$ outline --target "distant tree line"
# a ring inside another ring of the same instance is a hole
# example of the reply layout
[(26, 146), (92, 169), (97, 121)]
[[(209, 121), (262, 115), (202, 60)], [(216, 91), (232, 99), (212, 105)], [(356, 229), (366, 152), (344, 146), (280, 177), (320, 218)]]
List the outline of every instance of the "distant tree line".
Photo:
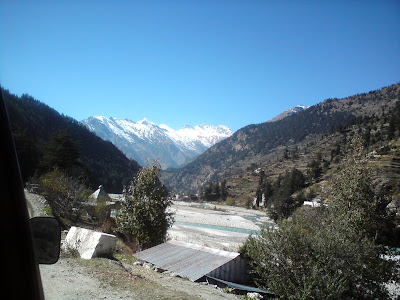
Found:
[(276, 220), (283, 217), (286, 218), (291, 215), (294, 210), (301, 205), (302, 205), (305, 199), (303, 193), (299, 193), (293, 198), (293, 194), (303, 189), (306, 184), (306, 177), (302, 172), (295, 168), (290, 171), (286, 171), (284, 175), (279, 175), (277, 179), (273, 182), (264, 177), (264, 173), (261, 173), (258, 188), (256, 193), (257, 203), (257, 207), (263, 201), (263, 205), (268, 208), (269, 214), (274, 220)]
[(227, 197), (226, 180), (223, 180), (220, 184), (218, 181), (214, 183), (212, 182), (211, 182), (201, 187), (199, 191), (199, 199), (202, 201), (225, 201)]

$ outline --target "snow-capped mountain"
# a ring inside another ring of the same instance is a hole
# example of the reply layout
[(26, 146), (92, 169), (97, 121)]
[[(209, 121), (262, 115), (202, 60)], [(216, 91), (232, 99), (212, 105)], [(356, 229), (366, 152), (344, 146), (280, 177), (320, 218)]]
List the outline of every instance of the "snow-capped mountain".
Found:
[(273, 122), (277, 121), (294, 114), (301, 111), (308, 109), (311, 106), (309, 106), (298, 105), (294, 107), (287, 110), (270, 120), (267, 122)]
[(218, 142), (232, 135), (232, 131), (226, 126), (213, 126), (205, 124), (192, 127), (187, 125), (178, 130), (173, 129), (164, 124), (158, 125), (146, 119), (136, 122), (128, 120), (122, 120), (100, 116), (95, 116), (81, 121), (85, 126), (102, 138), (111, 142), (126, 154), (130, 158), (136, 160), (139, 164), (143, 165), (156, 159), (158, 159), (163, 168), (178, 167), (183, 165), (193, 159)]

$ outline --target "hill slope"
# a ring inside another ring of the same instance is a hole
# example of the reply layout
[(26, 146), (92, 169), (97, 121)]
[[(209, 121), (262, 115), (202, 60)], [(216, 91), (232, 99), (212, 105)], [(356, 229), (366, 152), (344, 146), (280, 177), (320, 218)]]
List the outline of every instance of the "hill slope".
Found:
[(267, 161), (269, 156), (279, 148), (281, 152), (287, 147), (315, 142), (323, 135), (336, 130), (342, 126), (346, 126), (360, 117), (378, 115), (389, 112), (394, 106), (396, 101), (400, 98), (400, 83), (378, 90), (341, 99), (328, 99), (316, 105), (275, 122), (267, 122), (260, 124), (247, 126), (237, 131), (230, 137), (212, 147), (191, 163), (174, 173), (167, 173), (163, 175), (169, 187), (178, 191), (190, 191), (195, 192), (205, 183), (212, 181), (220, 181), (224, 178), (244, 174), (249, 166)]
[(123, 185), (128, 184), (132, 177), (139, 169), (139, 165), (134, 161), (129, 160), (126, 156), (111, 143), (103, 140), (90, 131), (77, 121), (69, 117), (60, 114), (52, 108), (28, 95), (17, 96), (12, 94), (7, 90), (3, 90), (16, 141), (17, 150), (23, 173), (24, 179), (27, 180), (35, 171), (40, 169), (40, 162), (46, 150), (47, 144), (51, 136), (64, 129), (68, 129), (73, 139), (78, 145), (78, 149), (80, 153), (80, 162), (87, 171), (90, 183), (93, 188), (101, 184), (105, 186), (106, 190), (110, 192), (121, 192)]

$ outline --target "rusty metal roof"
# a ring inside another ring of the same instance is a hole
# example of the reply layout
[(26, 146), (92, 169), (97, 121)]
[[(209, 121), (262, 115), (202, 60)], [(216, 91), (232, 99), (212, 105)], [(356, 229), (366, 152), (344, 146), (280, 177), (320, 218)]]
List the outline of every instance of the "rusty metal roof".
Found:
[(195, 281), (239, 256), (241, 254), (234, 252), (230, 252), (198, 245), (172, 240), (167, 242), (145, 250), (134, 254), (138, 258), (151, 263), (162, 269), (171, 271), (183, 277), (186, 277), (193, 281)]

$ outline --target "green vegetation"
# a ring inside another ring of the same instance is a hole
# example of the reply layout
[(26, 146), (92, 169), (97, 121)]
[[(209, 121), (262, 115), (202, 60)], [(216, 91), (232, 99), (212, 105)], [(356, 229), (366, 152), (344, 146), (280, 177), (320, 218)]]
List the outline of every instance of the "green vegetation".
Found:
[(207, 201), (224, 201), (227, 199), (226, 182), (225, 180), (220, 183), (218, 181), (215, 183), (211, 182), (205, 185), (201, 188), (200, 187), (199, 197), (200, 195), (200, 200)]
[(54, 217), (54, 215), (52, 211), (51, 206), (47, 205), (44, 207), (44, 212), (46, 216), (53, 217)]
[(58, 218), (63, 224), (70, 223), (77, 224), (83, 212), (83, 206), (91, 192), (88, 189), (76, 179), (67, 175), (64, 171), (57, 168), (56, 169), (44, 175), (40, 179), (40, 189), (42, 194), (46, 199), (50, 205), (52, 214)]
[(228, 205), (232, 206), (235, 205), (235, 199), (231, 197), (227, 197), (225, 204)]
[(44, 168), (48, 170), (56, 167), (61, 169), (67, 172), (71, 172), (73, 167), (80, 165), (79, 159), (80, 155), (77, 142), (73, 140), (73, 139), (68, 129), (64, 130), (61, 130), (51, 135), (48, 141), (45, 146), (46, 148), (42, 162)]
[(94, 214), (98, 220), (99, 225), (100, 224), (103, 224), (103, 232), (106, 232), (105, 228), (104, 228), (106, 224), (105, 223), (107, 219), (107, 216), (109, 216), (110, 209), (108, 205), (107, 207), (107, 201), (111, 200), (110, 198), (102, 196), (101, 196), (97, 199), (97, 203), (95, 208), (94, 209)]
[(39, 153), (37, 148), (32, 138), (31, 138), (27, 128), (22, 129), (14, 123), (12, 127), (13, 135), (16, 148), (17, 154), (19, 160), (19, 164), (23, 181), (25, 182), (29, 180), (29, 178), (33, 176), (35, 171), (38, 166), (39, 158)]
[(352, 153), (343, 159), (342, 170), (336, 174), (331, 183), (332, 188), (331, 195), (332, 199), (329, 203), (330, 209), (335, 215), (343, 215), (346, 219), (347, 223), (364, 236), (378, 243), (386, 242), (391, 243), (387, 240), (383, 240), (384, 238), (388, 239), (395, 227), (394, 220), (394, 215), (390, 214), (386, 208), (391, 200), (390, 194), (375, 187), (373, 180), (373, 170), (368, 164), (368, 162), (363, 154), (364, 153), (361, 138), (354, 142), (354, 149)]
[(388, 214), (385, 208), (389, 201), (385, 194), (373, 188), (371, 170), (365, 163), (365, 159), (360, 152), (359, 141), (356, 141), (357, 146), (351, 156), (344, 159), (341, 170), (332, 180), (332, 192), (328, 207), (321, 207), (296, 213), (289, 219), (279, 220), (276, 229), (264, 228), (259, 237), (250, 237), (241, 248), (242, 254), (249, 259), (254, 280), (258, 286), (275, 293), (285, 299), (386, 299), (389, 295), (383, 283), (393, 280), (399, 280), (395, 262), (383, 259), (384, 249), (380, 244), (381, 238), (394, 229), (393, 216)]
[(104, 141), (91, 132), (76, 120), (60, 114), (53, 109), (30, 96), (25, 94), (19, 97), (6, 90), (2, 90), (5, 98), (14, 135), (15, 143), (23, 179), (28, 182), (33, 176), (37, 178), (50, 171), (57, 166), (73, 176), (85, 180), (87, 185), (93, 188), (103, 184), (108, 192), (121, 192), (124, 185), (128, 184), (131, 176), (139, 170), (139, 166), (135, 161), (131, 161), (111, 143)]
[(301, 193), (298, 193), (297, 197), (293, 197), (294, 193), (299, 191), (305, 187), (306, 180), (304, 174), (294, 167), (291, 171), (287, 171), (283, 176), (279, 176), (276, 181), (272, 184), (267, 180), (265, 179), (264, 174), (260, 174), (260, 180), (258, 189), (256, 193), (257, 197), (257, 202), (260, 203), (263, 197), (265, 200), (264, 206), (268, 208), (269, 214), (275, 221), (281, 218), (286, 218), (291, 215), (296, 208), (303, 204), (304, 198)]
[(166, 211), (171, 204), (171, 201), (167, 199), (167, 192), (160, 180), (160, 167), (158, 163), (153, 163), (153, 165), (142, 168), (136, 176), (130, 186), (124, 192), (125, 200), (117, 218), (118, 226), (118, 230), (129, 237), (133, 237), (136, 243), (141, 249), (145, 249), (161, 243), (166, 240), (167, 231), (173, 222), (173, 218), (172, 213)]
[(394, 137), (399, 137), (400, 133), (400, 102), (397, 102), (395, 107), (389, 119), (389, 125), (387, 130), (388, 138), (391, 139), (396, 138)]

